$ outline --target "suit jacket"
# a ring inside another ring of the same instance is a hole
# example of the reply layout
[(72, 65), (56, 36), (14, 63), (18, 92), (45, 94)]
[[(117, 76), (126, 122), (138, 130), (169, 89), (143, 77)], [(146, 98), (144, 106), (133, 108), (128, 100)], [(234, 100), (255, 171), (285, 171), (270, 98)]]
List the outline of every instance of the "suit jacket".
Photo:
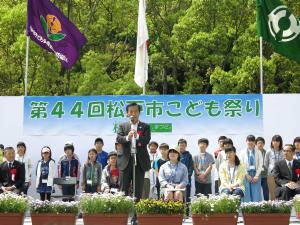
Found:
[[(148, 124), (141, 122), (139, 122), (137, 127), (137, 131), (139, 135), (139, 138), (140, 139), (136, 140), (136, 150), (137, 154), (136, 156), (137, 160), (137, 164), (139, 164), (143, 171), (148, 171), (151, 167), (149, 155), (147, 150), (147, 146), (151, 138), (150, 126)], [(123, 170), (127, 168), (131, 155), (131, 140), (126, 141), (126, 138), (131, 129), (131, 122), (128, 122), (120, 124), (117, 134), (117, 142), (121, 144), (121, 149), (118, 153), (117, 161), (117, 165), (120, 170)]]
[[(13, 163), (12, 167), (13, 168), (9, 169), (7, 161), (2, 163), (0, 166), (0, 189), (2, 186), (9, 187), (15, 185), (17, 189), (19, 189), (23, 187), (25, 180), (25, 167), (23, 163), (19, 163), (21, 162), (15, 160)], [(14, 180), (12, 179), (14, 176)]]
[(278, 193), (279, 194), (281, 187), (283, 187), (290, 181), (298, 182), (299, 184), (298, 180), (299, 180), (295, 170), (298, 169), (300, 169), (300, 162), (296, 160), (293, 160), (292, 171), (292, 175), (289, 170), (285, 159), (283, 160), (277, 161), (275, 164), (273, 171), (274, 176), (276, 185), (276, 197)]

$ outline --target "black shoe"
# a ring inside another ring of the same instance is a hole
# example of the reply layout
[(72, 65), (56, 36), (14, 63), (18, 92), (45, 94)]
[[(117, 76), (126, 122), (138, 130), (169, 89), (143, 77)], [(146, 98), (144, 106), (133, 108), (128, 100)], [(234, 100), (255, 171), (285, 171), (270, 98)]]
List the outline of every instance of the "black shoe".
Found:
[(138, 222), (136, 216), (133, 216), (131, 220), (131, 225), (138, 225)]
[(138, 224), (137, 220), (132, 220), (131, 223), (131, 225), (138, 225)]

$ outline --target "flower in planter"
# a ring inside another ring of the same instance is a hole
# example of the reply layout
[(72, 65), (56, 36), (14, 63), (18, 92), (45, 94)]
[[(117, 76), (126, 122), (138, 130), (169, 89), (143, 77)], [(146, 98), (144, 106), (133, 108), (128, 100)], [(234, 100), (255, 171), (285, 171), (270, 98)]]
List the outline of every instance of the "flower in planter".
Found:
[(126, 196), (125, 197), (123, 193), (118, 193), (114, 194), (108, 193), (100, 194), (94, 193), (96, 194), (82, 194), (80, 197), (80, 208), (84, 214), (100, 214), (104, 213), (111, 214), (123, 213), (127, 214), (131, 212), (133, 209), (134, 202), (132, 197)]
[(299, 213), (300, 211), (300, 194), (296, 195), (295, 195), (293, 199), (293, 204), (297, 213)]
[(143, 199), (145, 200), (140, 200), (136, 205), (135, 207), (138, 214), (183, 214), (184, 212), (184, 203), (180, 201), (164, 201), (160, 199)]
[(227, 214), (238, 213), (239, 211), (240, 201), (240, 197), (238, 196), (222, 194), (215, 196), (211, 195), (208, 197), (204, 196), (206, 195), (201, 195), (196, 199), (192, 201), (191, 206), (191, 210), (192, 214)]
[(28, 200), (26, 197), (12, 193), (7, 193), (3, 194), (0, 194), (0, 213), (25, 213), (28, 207)]
[(242, 203), (241, 208), (241, 209), (243, 213), (252, 214), (260, 214), (279, 213), (287, 213), (287, 214), (291, 212), (292, 205), (292, 201), (279, 201), (275, 200), (277, 201), (270, 201), (254, 202)]
[(71, 202), (55, 201), (53, 202), (47, 201), (33, 200), (33, 198), (30, 202), (30, 208), (32, 213), (51, 213), (64, 214), (68, 213), (77, 214), (78, 212), (78, 203), (76, 202)]

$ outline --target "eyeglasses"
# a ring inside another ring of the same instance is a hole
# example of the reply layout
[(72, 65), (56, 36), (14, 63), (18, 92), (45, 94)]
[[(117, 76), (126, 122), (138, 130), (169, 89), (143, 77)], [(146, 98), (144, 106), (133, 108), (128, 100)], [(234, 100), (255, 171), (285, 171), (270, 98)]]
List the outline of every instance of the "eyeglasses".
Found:
[(51, 154), (48, 152), (44, 152), (41, 154)]

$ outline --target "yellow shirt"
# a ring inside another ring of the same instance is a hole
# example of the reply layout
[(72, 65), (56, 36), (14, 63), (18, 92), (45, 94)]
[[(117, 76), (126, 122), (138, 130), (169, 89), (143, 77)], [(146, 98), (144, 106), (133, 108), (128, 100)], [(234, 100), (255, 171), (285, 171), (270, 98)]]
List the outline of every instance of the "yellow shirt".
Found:
[[(230, 176), (228, 168), (228, 161), (226, 161), (222, 163), (219, 169), (219, 176), (221, 181), (220, 192), (222, 192), (222, 189), (227, 188), (228, 185), (231, 184)], [(238, 185), (238, 187), (243, 190), (244, 193), (245, 191), (244, 180), (246, 173), (245, 165), (241, 163), (236, 169), (235, 167), (235, 173), (233, 181), (233, 185), (239, 184)]]

